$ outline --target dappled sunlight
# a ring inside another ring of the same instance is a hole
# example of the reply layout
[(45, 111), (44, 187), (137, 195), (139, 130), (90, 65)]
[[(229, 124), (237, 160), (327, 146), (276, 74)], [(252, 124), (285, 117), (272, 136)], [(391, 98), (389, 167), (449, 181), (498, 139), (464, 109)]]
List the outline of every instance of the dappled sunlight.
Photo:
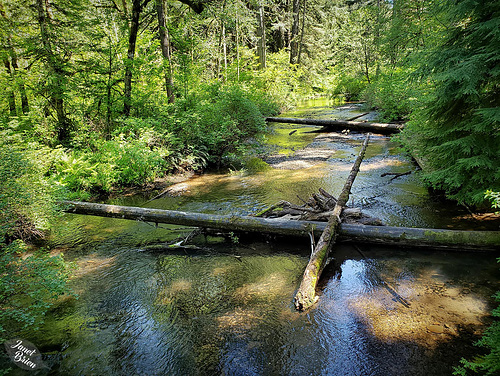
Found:
[(275, 299), (279, 296), (289, 292), (289, 293), (293, 292), (293, 286), (290, 286), (289, 279), (282, 273), (275, 272), (262, 278), (257, 282), (246, 284), (236, 289), (233, 295), (240, 303), (248, 303), (249, 301), (262, 299), (271, 300)]
[(285, 184), (291, 184), (312, 179), (322, 178), (325, 173), (325, 162), (312, 165), (307, 164), (299, 169), (288, 170), (282, 169), (274, 169), (250, 175), (218, 175), (206, 174), (178, 185), (172, 186), (167, 192), (174, 191), (176, 196), (188, 196), (193, 197), (202, 194), (213, 192), (216, 187), (220, 187), (213, 193), (228, 192), (241, 192), (245, 189), (261, 188), (266, 189), (278, 182)]
[(177, 294), (184, 293), (188, 293), (192, 288), (192, 281), (185, 279), (174, 280), (169, 286), (167, 286), (158, 291), (158, 295), (156, 300), (156, 304), (165, 305), (171, 304), (174, 298)]
[(278, 169), (287, 169), (292, 170), (308, 168), (325, 161), (333, 155), (335, 154), (335, 150), (323, 148), (306, 148), (296, 152), (292, 155), (287, 158), (275, 158), (278, 160), (272, 163), (272, 167)]
[(95, 273), (111, 267), (116, 264), (116, 256), (109, 257), (101, 256), (96, 253), (91, 254), (79, 259), (76, 263), (77, 267), (73, 273), (71, 277), (78, 278), (85, 276), (89, 274)]
[(388, 168), (406, 166), (412, 168), (414, 167), (409, 166), (407, 161), (402, 160), (398, 158), (382, 158), (384, 159), (379, 159), (367, 160), (363, 161), (360, 167), (360, 171), (363, 172), (369, 171), (372, 172), (375, 170), (382, 170)]
[(262, 313), (254, 309), (242, 309), (238, 307), (233, 311), (220, 316), (216, 319), (219, 330), (230, 331), (235, 334), (241, 334), (252, 329), (258, 325), (263, 319)]
[(228, 265), (219, 266), (215, 267), (211, 273), (213, 276), (224, 275), (233, 271), (234, 269), (235, 268), (231, 265), (227, 264)]
[(349, 300), (348, 306), (362, 321), (366, 322), (369, 331), (380, 340), (391, 342), (398, 341), (410, 341), (429, 348), (435, 348), (440, 342), (449, 340), (458, 335), (460, 327), (481, 327), (483, 323), (482, 319), (488, 315), (488, 308), (484, 298), (461, 287), (434, 279), (434, 271), (428, 270), (426, 274), (414, 280), (408, 279), (401, 281), (393, 288), (411, 304), (408, 308), (399, 303), (383, 286), (374, 287), (372, 291)]

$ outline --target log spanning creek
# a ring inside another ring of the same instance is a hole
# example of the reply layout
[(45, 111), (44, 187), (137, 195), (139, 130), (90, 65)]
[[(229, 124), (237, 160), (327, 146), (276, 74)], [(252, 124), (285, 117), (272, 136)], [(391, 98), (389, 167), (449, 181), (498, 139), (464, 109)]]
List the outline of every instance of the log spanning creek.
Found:
[[(494, 304), (491, 296), (499, 289), (498, 252), (460, 252), (444, 250), (405, 248), (356, 242), (342, 242), (335, 245), (317, 287), (318, 301), (306, 312), (296, 312), (293, 300), (311, 253), (310, 238), (239, 238), (237, 233), (228, 236), (198, 235), (176, 248), (165, 244), (190, 233), (192, 229), (177, 225), (159, 224), (121, 219), (65, 214), (53, 244), (77, 265), (71, 284), (80, 299), (68, 299), (49, 314), (42, 330), (28, 339), (40, 349), (52, 375), (412, 375), (450, 375), (462, 357), (472, 357), (479, 349), (473, 345), (490, 321), (489, 312)], [(152, 201), (140, 195), (112, 200), (109, 204), (223, 215), (254, 215), (282, 199), (300, 206), (299, 197), (306, 199), (321, 188), (338, 197), (366, 135), (355, 131), (309, 133), (318, 126), (273, 123), (274, 131), (267, 138), (266, 168), (251, 168), (226, 174), (205, 174), (173, 185), (165, 195)], [(431, 197), (419, 181), (416, 166), (399, 152), (388, 136), (372, 134), (347, 204), (391, 226), (471, 230), (498, 230), (498, 222), (474, 218), (464, 209)], [(309, 102), (286, 117), (349, 120), (362, 112), (357, 105), (334, 106), (325, 101)], [(371, 120), (371, 113), (356, 120)]]

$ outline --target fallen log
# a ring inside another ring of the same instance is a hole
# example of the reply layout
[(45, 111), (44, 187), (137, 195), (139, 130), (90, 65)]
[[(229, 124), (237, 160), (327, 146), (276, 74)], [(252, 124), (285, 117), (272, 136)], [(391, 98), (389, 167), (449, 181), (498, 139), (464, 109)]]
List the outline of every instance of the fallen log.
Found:
[(312, 119), (294, 118), (267, 117), (266, 122), (275, 122), (295, 124), (324, 126), (323, 127), (341, 130), (348, 129), (358, 131), (366, 131), (381, 134), (390, 134), (399, 133), (405, 126), (401, 124), (391, 123), (380, 123), (356, 121), (340, 120)]
[(316, 290), (316, 285), (327, 261), (330, 251), (337, 240), (339, 226), (341, 222), (340, 216), (344, 207), (345, 207), (349, 198), (351, 187), (357, 175), (367, 147), (370, 135), (368, 134), (365, 140), (341, 192), (335, 204), (333, 211), (321, 236), (312, 254), (304, 272), (303, 278), (294, 299), (294, 303), (297, 310), (305, 310), (311, 307), (317, 301)]
[[(112, 205), (73, 201), (62, 201), (62, 210), (68, 213), (134, 220), (156, 223), (164, 223), (178, 225), (209, 228), (235, 232), (251, 232), (292, 237), (303, 237), (308, 238), (311, 230), (315, 236), (320, 236), (326, 227), (327, 223), (323, 222), (275, 219), (271, 219), (247, 216), (219, 215), (147, 208)], [(473, 231), (377, 226), (347, 224), (341, 223), (339, 231), (339, 240), (419, 248), (454, 250), (469, 250), (500, 251), (500, 231)]]

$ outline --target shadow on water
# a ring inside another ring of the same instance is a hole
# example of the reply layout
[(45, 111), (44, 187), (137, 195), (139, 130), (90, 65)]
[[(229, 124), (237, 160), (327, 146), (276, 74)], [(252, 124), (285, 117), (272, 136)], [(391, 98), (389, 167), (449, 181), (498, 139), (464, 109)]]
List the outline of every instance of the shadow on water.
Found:
[[(470, 357), (478, 351), (473, 344), (489, 321), (493, 293), (498, 290), (499, 272), (494, 255), (421, 251), (359, 245), (362, 254), (351, 244), (339, 244), (320, 282), (320, 300), (314, 308), (304, 313), (295, 313), (292, 300), (310, 253), (309, 240), (205, 237), (201, 235), (193, 239), (194, 248), (173, 249), (148, 246), (170, 241), (191, 231), (187, 228), (114, 219), (66, 215), (54, 242), (77, 267), (71, 282), (80, 299), (68, 298), (52, 311), (40, 331), (27, 334), (27, 339), (38, 346), (51, 369), (38, 372), (45, 375), (405, 375), (448, 375), (463, 356)], [(290, 169), (297, 158), (294, 151), (281, 160), (288, 168), (275, 168), (252, 174), (242, 172), (230, 175), (208, 174), (177, 185), (175, 193), (146, 204), (150, 207), (223, 214), (255, 212), (281, 199), (298, 202), (297, 196), (305, 198), (322, 187), (338, 195), (363, 136), (337, 133), (306, 141), (313, 148), (330, 148), (335, 152), (322, 160), (310, 160), (308, 168)], [(394, 180), (379, 176), (386, 172), (403, 172), (416, 167), (397, 152), (389, 139), (375, 135), (353, 189), (351, 204), (393, 225), (440, 227), (468, 227), (457, 219), (460, 208), (451, 210), (432, 200), (413, 173)], [(299, 109), (300, 116), (349, 116), (354, 111), (326, 105), (319, 109)], [(286, 149), (286, 137), (300, 137), (302, 130), (291, 135), (286, 125), (276, 125), (283, 128), (281, 142)], [(134, 197), (114, 201), (121, 204), (144, 205), (145, 199)], [(403, 305), (385, 288), (387, 283), (409, 303), (409, 307)], [(24, 375), (25, 371), (15, 369), (11, 375)], [(6, 359), (0, 359), (0, 366), (9, 365)]]

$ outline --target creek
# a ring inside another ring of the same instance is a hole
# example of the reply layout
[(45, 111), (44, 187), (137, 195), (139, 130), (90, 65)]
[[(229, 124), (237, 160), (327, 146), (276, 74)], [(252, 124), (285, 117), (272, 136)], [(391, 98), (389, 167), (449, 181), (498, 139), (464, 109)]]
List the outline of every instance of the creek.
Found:
[[(191, 231), (180, 226), (158, 225), (124, 220), (66, 214), (54, 238), (57, 248), (77, 265), (71, 285), (80, 298), (70, 298), (49, 314), (44, 327), (29, 339), (44, 353), (44, 360), (51, 369), (39, 374), (62, 375), (381, 375), (449, 375), (462, 357), (472, 357), (478, 350), (473, 344), (490, 321), (489, 312), (494, 305), (491, 297), (499, 288), (499, 272), (495, 254), (485, 253), (426, 251), (360, 244), (361, 254), (353, 244), (338, 244), (320, 282), (320, 299), (316, 306), (304, 313), (295, 312), (292, 300), (311, 252), (308, 240), (253, 240), (199, 235), (191, 243), (197, 247), (172, 250), (159, 250), (148, 245), (170, 241)], [(308, 133), (318, 127), (276, 123), (272, 134), (267, 137), (267, 166), (226, 173), (207, 173), (176, 185), (169, 196), (150, 202), (141, 195), (111, 200), (115, 204), (222, 214), (252, 214), (282, 199), (299, 203), (321, 187), (335, 195), (339, 193), (364, 136), (354, 132)], [(482, 229), (485, 225), (470, 218), (466, 210), (432, 198), (419, 180), (417, 168), (388, 137), (373, 135), (348, 204), (393, 226), (474, 229)], [(362, 112), (354, 105), (335, 106), (327, 101), (312, 101), (285, 115), (289, 117), (348, 118)], [(411, 306), (403, 306), (383, 286), (389, 283)], [(383, 173), (413, 172), (393, 180)], [(12, 370), (12, 375), (25, 374), (23, 370)]]

